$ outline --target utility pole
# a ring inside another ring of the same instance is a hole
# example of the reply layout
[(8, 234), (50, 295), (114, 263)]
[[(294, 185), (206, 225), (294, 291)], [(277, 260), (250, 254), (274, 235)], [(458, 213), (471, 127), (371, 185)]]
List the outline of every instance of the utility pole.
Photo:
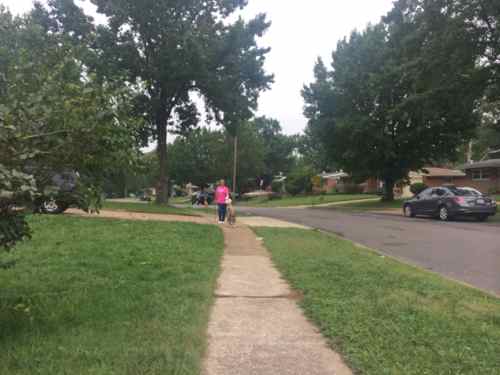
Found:
[(238, 138), (236, 134), (234, 137), (234, 141), (233, 160), (233, 177), (232, 186), (233, 194), (235, 194), (237, 189), (236, 190), (237, 176), (237, 170), (238, 150)]

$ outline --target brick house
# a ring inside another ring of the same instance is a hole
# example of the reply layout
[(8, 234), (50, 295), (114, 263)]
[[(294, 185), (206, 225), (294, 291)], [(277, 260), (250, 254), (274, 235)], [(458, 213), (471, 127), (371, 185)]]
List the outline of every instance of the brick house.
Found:
[(336, 172), (330, 173), (324, 172), (318, 176), (322, 177), (321, 178), (322, 182), (322, 190), (328, 192), (335, 191), (344, 180), (349, 179), (349, 175), (343, 172), (344, 171), (338, 171), (340, 172)]
[[(419, 182), (423, 183), (429, 187), (436, 187), (445, 185), (449, 185), (473, 187), (485, 193), (491, 193), (494, 186), (500, 192), (500, 159), (489, 160), (472, 164), (469, 171), (465, 166), (462, 170), (437, 167), (424, 167), (420, 172), (410, 172), (409, 176), (410, 184), (402, 186), (395, 186), (394, 193), (396, 197), (406, 198), (414, 196), (410, 190), (410, 185)], [(329, 192), (333, 190), (344, 193), (346, 185), (353, 184), (351, 177), (343, 171), (332, 173), (324, 173), (320, 175), (322, 179), (322, 190)], [(370, 178), (363, 183), (359, 184), (360, 190), (364, 193), (376, 194), (382, 191), (383, 182), (376, 178)], [(496, 168), (491, 168), (481, 167), (484, 165), (490, 165), (492, 161)]]
[(322, 191), (329, 192), (335, 191), (340, 192), (345, 192), (348, 190), (347, 186), (357, 185), (359, 189), (359, 192), (371, 194), (375, 194), (381, 191), (382, 185), (381, 181), (376, 178), (369, 178), (364, 182), (359, 184), (354, 182), (353, 181), (350, 175), (342, 171), (337, 171), (339, 172), (327, 173), (325, 172), (319, 175), (322, 181), (321, 188)]
[[(468, 186), (475, 188), (485, 194), (500, 193), (500, 156), (499, 157), (466, 164), (461, 169), (465, 171), (468, 181)], [(499, 150), (495, 153), (490, 153), (490, 155), (496, 154), (500, 154)]]
[(396, 196), (405, 198), (413, 196), (410, 190), (410, 186), (412, 183), (423, 183), (429, 187), (436, 187), (445, 185), (466, 186), (470, 186), (470, 180), (464, 171), (446, 168), (432, 167), (424, 167), (422, 171), (409, 173), (410, 185), (403, 186), (395, 188), (395, 194)]

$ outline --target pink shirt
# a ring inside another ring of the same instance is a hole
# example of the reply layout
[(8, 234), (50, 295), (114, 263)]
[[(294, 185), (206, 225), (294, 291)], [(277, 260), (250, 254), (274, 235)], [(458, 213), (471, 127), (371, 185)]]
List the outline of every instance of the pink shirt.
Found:
[(217, 204), (225, 204), (226, 199), (229, 195), (229, 189), (225, 186), (219, 186), (216, 188), (215, 195), (215, 200)]

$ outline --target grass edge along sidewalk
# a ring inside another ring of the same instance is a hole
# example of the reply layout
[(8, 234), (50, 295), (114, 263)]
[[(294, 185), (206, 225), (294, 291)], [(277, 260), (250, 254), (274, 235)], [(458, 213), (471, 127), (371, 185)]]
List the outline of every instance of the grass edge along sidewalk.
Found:
[(258, 228), (255, 233), (264, 238), (265, 246), (270, 250), (274, 263), (290, 284), (304, 295), (301, 305), (307, 315), (320, 329), (335, 349), (342, 354), (351, 367), (363, 374), (473, 374), (492, 375), (500, 372), (500, 300), (475, 289), (448, 280), (437, 275), (377, 254), (369, 250), (360, 248), (349, 241), (318, 232), (293, 229)]
[(268, 196), (264, 196), (252, 198), (246, 201), (239, 201), (237, 205), (245, 207), (286, 207), (309, 206), (313, 206), (342, 203), (351, 201), (368, 200), (372, 200), (377, 198), (377, 195), (361, 194), (348, 194), (339, 193), (335, 194), (328, 194), (285, 196), (278, 199), (276, 198), (271, 198)]
[(215, 226), (184, 223), (146, 222), (54, 216), (33, 216), (30, 220), (35, 230), (33, 240), (20, 244), (13, 252), (2, 257), (19, 261), (14, 268), (0, 271), (0, 374), (84, 374), (199, 374), (206, 344), (206, 329), (224, 243), (221, 231)]
[(181, 208), (165, 205), (158, 205), (154, 203), (132, 202), (127, 202), (105, 201), (102, 208), (103, 210), (118, 211), (125, 211), (139, 213), (163, 214), (170, 215), (195, 216), (200, 216), (200, 214), (193, 209), (189, 208)]

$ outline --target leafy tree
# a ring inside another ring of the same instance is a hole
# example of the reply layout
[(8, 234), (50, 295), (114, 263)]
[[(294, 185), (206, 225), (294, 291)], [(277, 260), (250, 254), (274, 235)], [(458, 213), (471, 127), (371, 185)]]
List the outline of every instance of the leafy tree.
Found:
[(276, 175), (281, 172), (286, 174), (292, 169), (295, 160), (294, 153), (297, 146), (296, 136), (288, 136), (282, 133), (282, 128), (278, 120), (268, 118), (264, 116), (265, 117), (258, 117), (252, 121), (264, 143), (265, 153), (264, 161), (265, 167), (265, 174), (272, 176)]
[(57, 35), (48, 33), (31, 17), (14, 17), (0, 6), (0, 27), (3, 36), (0, 41), (0, 246), (11, 247), (19, 240), (29, 235), (29, 229), (19, 208), (29, 206), (37, 196), (44, 194), (50, 186), (52, 173), (68, 170), (78, 170), (82, 175), (79, 197), (81, 208), (92, 209), (91, 204), (96, 203), (97, 185), (104, 172), (115, 164), (130, 160), (134, 152), (135, 141), (133, 135), (135, 121), (131, 121), (131, 110), (128, 90), (120, 91), (97, 84), (92, 75), (85, 74), (73, 48)]
[(303, 163), (309, 166), (319, 173), (325, 171), (329, 172), (336, 169), (335, 164), (327, 150), (325, 143), (320, 141), (321, 138), (313, 132), (318, 128), (307, 125), (303, 135), (297, 136), (296, 139), (298, 158)]
[(312, 166), (319, 171), (330, 171), (336, 168), (334, 157), (330, 151), (334, 146), (332, 143), (331, 128), (329, 124), (334, 115), (335, 102), (332, 97), (331, 83), (329, 80), (329, 71), (320, 57), (314, 67), (314, 75), (316, 80), (307, 87), (304, 87), (302, 94), (306, 103), (304, 110), (304, 114), (309, 120), (304, 133), (299, 140), (299, 151), (302, 156), (304, 162)]
[(410, 189), (411, 193), (415, 195), (417, 195), (428, 188), (428, 186), (424, 183), (420, 182), (416, 182), (416, 183), (411, 184)]
[(462, 23), (452, 19), (432, 2), (402, 1), (412, 7), (419, 3), (432, 14), (432, 18), (423, 17), (417, 10), (413, 17), (407, 17), (406, 8), (396, 6), (383, 23), (368, 27), (363, 33), (353, 32), (350, 38), (339, 43), (333, 55), (332, 69), (328, 70), (320, 60), (315, 66), (316, 81), (304, 89), (303, 94), (306, 104), (305, 114), (309, 119), (309, 124), (339, 167), (350, 173), (356, 178), (381, 177), (385, 186), (384, 199), (393, 200), (393, 187), (396, 181), (406, 178), (410, 170), (418, 170), (427, 164), (444, 157), (455, 158), (458, 145), (472, 136), (479, 121), (474, 111), (477, 99), (483, 92), (483, 77), (476, 69), (478, 47)]
[[(246, 122), (241, 125), (238, 136), (239, 141), (238, 154), (238, 174), (239, 178), (237, 184), (237, 191), (247, 190), (247, 187), (250, 181), (255, 181), (255, 177), (261, 175), (265, 168), (265, 146), (264, 141), (253, 124), (250, 122)], [(227, 164), (232, 165), (233, 161), (233, 156), (227, 152), (231, 140), (226, 137), (227, 146), (223, 152), (221, 158), (225, 159)]]
[(500, 102), (493, 102), (485, 101), (480, 107), (478, 111), (481, 120), (480, 125), (476, 131), (472, 139), (459, 147), (458, 152), (458, 164), (461, 165), (468, 162), (470, 157), (474, 162), (487, 157), (489, 152), (500, 149)]
[[(500, 6), (497, 0), (455, 0), (449, 1), (441, 0), (430, 2), (414, 0), (410, 1), (402, 0), (396, 2), (394, 10), (389, 14), (387, 21), (394, 23), (398, 23), (407, 29), (411, 23), (418, 32), (413, 31), (414, 35), (425, 36), (427, 45), (436, 45), (433, 55), (425, 56), (426, 60), (434, 59), (434, 65), (447, 69), (446, 60), (452, 62), (454, 57), (440, 51), (440, 47), (444, 46), (443, 52), (454, 48), (460, 51), (466, 51), (463, 41), (465, 37), (472, 47), (468, 50), (475, 55), (474, 72), (462, 76), (463, 79), (469, 79), (474, 75), (476, 84), (472, 93), (477, 99), (475, 111), (480, 116), (481, 124), (474, 137), (472, 158), (476, 160), (484, 156), (488, 148), (500, 146), (500, 123), (498, 119), (498, 104), (500, 100), (500, 31), (498, 27), (500, 20)], [(467, 146), (459, 148), (459, 161), (463, 162), (468, 151), (469, 139), (465, 138), (464, 142)], [(399, 27), (395, 30), (399, 33), (407, 33)]]
[[(185, 137), (178, 137), (170, 147), (170, 156), (169, 167), (172, 177), (176, 183), (184, 184), (190, 182), (200, 185), (212, 183), (221, 178), (227, 179), (232, 173), (233, 162), (232, 147), (233, 137), (226, 132), (218, 130), (211, 130), (204, 127), (193, 131)], [(247, 180), (261, 174), (264, 167), (264, 144), (256, 130), (250, 123), (245, 123), (239, 129), (239, 150), (238, 167), (239, 173), (238, 185), (239, 189), (243, 188)]]
[[(233, 14), (247, 4), (246, 0), (199, 0), (185, 1), (171, 0), (138, 2), (134, 0), (92, 0), (99, 12), (107, 16), (109, 22), (93, 31), (89, 20), (81, 16), (81, 12), (76, 12), (72, 0), (52, 0), (50, 6), (49, 19), (69, 30), (86, 31), (81, 39), (88, 40), (96, 54), (86, 60), (91, 70), (95, 70), (102, 79), (108, 82), (125, 82), (136, 89), (139, 94), (135, 101), (138, 113), (142, 113), (147, 122), (145, 129), (157, 140), (159, 165), (158, 202), (166, 202), (168, 181), (167, 156), (167, 128), (183, 133), (198, 123), (199, 117), (192, 93), (197, 93), (204, 99), (208, 113), (218, 123), (227, 123), (230, 118), (245, 119), (250, 117), (257, 104), (257, 99), (260, 91), (267, 88), (273, 78), (263, 71), (264, 58), (269, 49), (257, 47), (256, 38), (261, 36), (269, 26), (263, 14), (248, 22), (239, 19), (231, 21)], [(74, 13), (65, 12), (69, 7)]]
[[(219, 178), (229, 176), (229, 170), (220, 171), (220, 158), (221, 150), (225, 145), (225, 138), (222, 132), (218, 131), (214, 131), (207, 128), (202, 128), (191, 131), (186, 137), (177, 137), (170, 147), (170, 153), (169, 168), (172, 179), (181, 184), (185, 184), (189, 182), (199, 186), (214, 182)], [(227, 152), (231, 149), (223, 150)]]
[(287, 192), (291, 195), (295, 196), (302, 193), (310, 193), (313, 187), (312, 178), (314, 174), (310, 169), (302, 167), (294, 169), (287, 177), (285, 188)]

